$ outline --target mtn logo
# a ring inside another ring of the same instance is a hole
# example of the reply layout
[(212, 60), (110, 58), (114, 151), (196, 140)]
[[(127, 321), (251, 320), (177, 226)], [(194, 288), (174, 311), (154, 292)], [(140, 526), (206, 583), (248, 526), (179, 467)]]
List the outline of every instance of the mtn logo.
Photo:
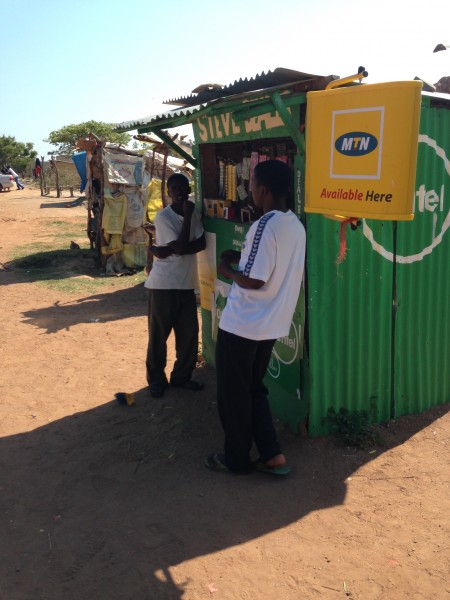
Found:
[(341, 154), (348, 156), (361, 156), (366, 155), (374, 151), (378, 145), (378, 141), (375, 136), (364, 132), (349, 132), (338, 137), (335, 143), (335, 149)]

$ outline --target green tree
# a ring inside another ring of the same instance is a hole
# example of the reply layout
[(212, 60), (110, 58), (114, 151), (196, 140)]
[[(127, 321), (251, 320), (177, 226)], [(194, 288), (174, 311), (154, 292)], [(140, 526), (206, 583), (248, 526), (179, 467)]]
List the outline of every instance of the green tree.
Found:
[(57, 146), (56, 153), (62, 155), (68, 155), (73, 154), (76, 150), (76, 143), (78, 139), (87, 137), (89, 133), (95, 134), (101, 140), (113, 143), (126, 145), (131, 139), (131, 135), (124, 133), (119, 133), (114, 131), (115, 124), (94, 121), (90, 121), (77, 124), (72, 124), (51, 132), (48, 137), (44, 142)]
[(18, 142), (14, 137), (2, 135), (4, 136), (0, 136), (0, 167), (2, 168), (7, 165), (10, 165), (14, 170), (20, 174), (24, 172), (29, 165), (31, 159), (33, 159), (37, 156), (37, 152), (33, 148), (33, 143), (24, 143)]

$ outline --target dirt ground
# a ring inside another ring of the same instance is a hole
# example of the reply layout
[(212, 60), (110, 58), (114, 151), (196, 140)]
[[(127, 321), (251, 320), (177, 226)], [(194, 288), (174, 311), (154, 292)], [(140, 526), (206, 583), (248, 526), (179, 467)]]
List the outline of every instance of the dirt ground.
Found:
[[(15, 247), (42, 237), (53, 221), (83, 221), (87, 209), (68, 198), (41, 197), (38, 191), (28, 189), (0, 194), (0, 348), (1, 356), (0, 403), (0, 600), (201, 600), (274, 600), (351, 598), (361, 600), (441, 600), (450, 596), (450, 443), (450, 405), (444, 405), (417, 416), (401, 418), (382, 429), (383, 446), (367, 450), (338, 446), (333, 439), (313, 439), (295, 434), (278, 424), (283, 447), (294, 472), (287, 479), (275, 480), (259, 472), (245, 477), (209, 472), (203, 465), (204, 455), (221, 449), (222, 437), (216, 412), (214, 371), (206, 365), (195, 376), (206, 384), (201, 393), (169, 389), (162, 399), (152, 399), (147, 392), (144, 369), (146, 342), (146, 294), (141, 284), (118, 290), (116, 278), (99, 294), (70, 293), (51, 290), (36, 282), (21, 283), (17, 271), (5, 269)], [(135, 392), (135, 407), (119, 406), (114, 395), (118, 391)], [(79, 242), (89, 246), (81, 231)]]

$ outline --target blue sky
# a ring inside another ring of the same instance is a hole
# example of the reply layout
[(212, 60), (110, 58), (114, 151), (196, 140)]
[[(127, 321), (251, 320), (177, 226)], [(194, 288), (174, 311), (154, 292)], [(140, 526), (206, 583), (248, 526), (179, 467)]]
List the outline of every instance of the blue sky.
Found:
[(215, 2), (202, 0), (162, 2), (155, 0), (40, 0), (17, 0), (2, 11), (4, 23), (0, 37), (3, 76), (0, 91), (0, 135), (11, 135), (21, 142), (32, 142), (39, 154), (46, 155), (53, 147), (43, 142), (50, 132), (70, 124), (92, 120), (118, 122), (151, 115), (169, 109), (161, 101), (189, 94), (198, 84), (211, 82), (224, 84), (278, 67), (283, 67), (320, 75), (350, 75), (362, 64), (370, 73), (365, 83), (421, 78), (434, 84), (441, 76), (450, 75), (450, 50), (433, 54), (433, 49), (439, 43), (450, 44), (450, 6), (447, 0), (430, 0), (413, 3), (409, 0), (381, 0), (374, 2), (355, 0), (287, 0), (281, 2), (258, 0)]

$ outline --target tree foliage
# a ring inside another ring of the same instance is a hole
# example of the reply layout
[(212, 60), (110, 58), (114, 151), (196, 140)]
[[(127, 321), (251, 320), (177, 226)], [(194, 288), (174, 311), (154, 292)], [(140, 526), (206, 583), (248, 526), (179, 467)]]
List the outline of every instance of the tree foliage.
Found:
[(20, 174), (26, 170), (29, 165), (31, 159), (33, 159), (37, 156), (37, 152), (33, 148), (33, 143), (24, 143), (18, 142), (14, 137), (2, 135), (4, 136), (0, 136), (0, 168), (9, 165)]
[(126, 145), (131, 139), (131, 135), (124, 133), (113, 132), (115, 125), (91, 120), (90, 121), (77, 124), (72, 124), (53, 131), (49, 135), (44, 141), (53, 145), (57, 146), (56, 153), (62, 155), (68, 155), (73, 154), (76, 150), (76, 143), (78, 139), (87, 137), (89, 133), (94, 134), (102, 140), (113, 143)]

